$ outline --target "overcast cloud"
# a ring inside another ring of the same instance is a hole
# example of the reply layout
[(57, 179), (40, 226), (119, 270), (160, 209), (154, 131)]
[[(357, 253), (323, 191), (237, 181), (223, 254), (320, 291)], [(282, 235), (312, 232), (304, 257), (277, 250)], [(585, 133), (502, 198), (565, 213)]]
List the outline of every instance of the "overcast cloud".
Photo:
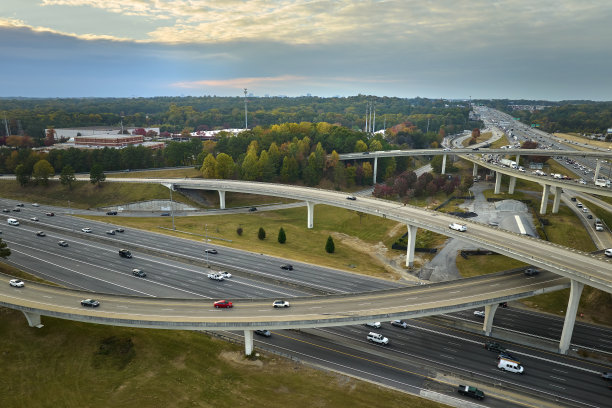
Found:
[(0, 51), (2, 59), (1, 96), (29, 96), (52, 97), (83, 96), (240, 95), (245, 86), (255, 95), (317, 95), (322, 96), (368, 94), (405, 97), (567, 99), (610, 100), (612, 56), (610, 44), (612, 4), (609, 0), (580, 1), (576, 0), (537, 1), (451, 0), (424, 1), (402, 0), (223, 0), (3, 0), (0, 4)]

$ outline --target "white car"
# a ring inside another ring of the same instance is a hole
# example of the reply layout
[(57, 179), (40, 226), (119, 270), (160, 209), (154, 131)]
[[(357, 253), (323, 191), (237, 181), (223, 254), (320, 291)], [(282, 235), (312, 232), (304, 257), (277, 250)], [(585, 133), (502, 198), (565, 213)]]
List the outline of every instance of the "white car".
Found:
[(93, 232), (92, 231), (92, 229), (88, 227), (84, 227), (86, 228), (82, 228), (82, 232), (89, 233)]
[(475, 316), (482, 317), (484, 318), (485, 316), (485, 312), (481, 310), (476, 310), (478, 311), (474, 311), (473, 313)]
[(231, 278), (232, 276), (232, 274), (228, 272), (222, 271), (221, 272), (217, 273), (221, 276), (226, 279)]
[(32, 206), (35, 207), (39, 207), (39, 204), (37, 203), (33, 203)]
[(370, 332), (367, 336), (367, 340), (368, 340), (375, 343), (387, 345), (389, 343), (389, 339), (386, 337), (378, 333)]
[(460, 232), (464, 232), (468, 229), (467, 228), (465, 225), (457, 223), (453, 223), (449, 225), (449, 228)]
[(219, 274), (214, 273), (210, 273), (207, 275), (209, 279), (213, 280), (222, 281), (224, 280), (224, 277)]
[(365, 323), (366, 328), (367, 327), (370, 327), (378, 329), (381, 328), (381, 323), (379, 322), (367, 322), (369, 323)]
[(9, 281), (10, 286), (15, 287), (24, 287), (24, 282), (18, 279), (13, 279)]
[(288, 301), (280, 300), (275, 300), (273, 303), (273, 307), (275, 308), (284, 307), (282, 308), (290, 307), (290, 305)]
[(609, 249), (605, 249), (604, 254), (608, 257), (612, 257), (612, 248), (607, 248)]
[(39, 221), (39, 218), (37, 217), (31, 217), (30, 220), (33, 221)]

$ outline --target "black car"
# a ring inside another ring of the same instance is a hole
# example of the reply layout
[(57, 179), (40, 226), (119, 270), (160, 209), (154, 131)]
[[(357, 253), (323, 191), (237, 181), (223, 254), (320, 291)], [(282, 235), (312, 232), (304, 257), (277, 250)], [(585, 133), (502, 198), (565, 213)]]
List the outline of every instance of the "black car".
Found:
[(10, 211), (10, 209), (6, 209), (6, 208), (2, 210), (2, 212), (9, 213)]
[(92, 299), (85, 299), (81, 301), (81, 305), (87, 307), (97, 307), (100, 305), (99, 301)]
[(108, 215), (116, 215), (118, 214), (117, 211), (109, 211), (105, 214)]
[(506, 351), (507, 352), (502, 352), (498, 354), (497, 360), (503, 359), (507, 359), (516, 361), (516, 358), (511, 354)]
[(11, 211), (18, 212), (22, 211), (21, 210), (20, 208), (15, 208)]
[(590, 214), (589, 214), (585, 217), (588, 219), (593, 219), (593, 216)]
[(204, 251), (205, 253), (214, 254), (218, 254), (218, 251), (215, 249), (205, 249)]
[(525, 268), (524, 274), (527, 276), (534, 276), (538, 274), (539, 274), (539, 270), (538, 270), (534, 268), (527, 268), (526, 270)]
[(130, 251), (126, 249), (120, 249), (119, 251), (119, 255), (122, 257), (128, 258), (132, 258), (132, 255)]
[(293, 266), (290, 264), (283, 264), (285, 265), (281, 265), (280, 268), (284, 270), (289, 270), (289, 271), (293, 270)]
[(122, 228), (116, 228), (115, 231), (118, 232), (123, 233), (125, 230)]
[(271, 336), (271, 332), (268, 330), (255, 330), (254, 333), (260, 335), (267, 337), (269, 337)]
[(166, 212), (159, 214), (162, 216), (170, 216), (170, 213)]
[(251, 212), (257, 211), (257, 208), (255, 207), (250, 207), (249, 210)]
[(603, 379), (608, 380), (612, 380), (612, 372), (602, 372), (601, 377)]
[(498, 343), (490, 341), (488, 341), (484, 343), (484, 348), (490, 351), (496, 352), (499, 353), (505, 353), (506, 351), (505, 347)]
[(18, 207), (24, 207), (24, 204), (23, 203), (19, 203), (15, 205)]
[(48, 212), (47, 211), (46, 216), (53, 216), (56, 215), (52, 212)]

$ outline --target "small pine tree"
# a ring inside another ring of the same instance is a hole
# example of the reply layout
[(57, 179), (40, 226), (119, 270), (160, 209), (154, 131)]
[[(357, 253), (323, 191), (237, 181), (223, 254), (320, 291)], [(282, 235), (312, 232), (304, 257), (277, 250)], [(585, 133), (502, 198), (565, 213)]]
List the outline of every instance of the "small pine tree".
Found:
[(264, 231), (263, 227), (260, 227), (258, 233), (258, 237), (260, 240), (264, 240), (266, 236), (265, 229)]
[(278, 241), (280, 244), (284, 244), (286, 241), (286, 235), (284, 230), (281, 226), (278, 235)]
[(331, 236), (328, 236), (328, 237), (325, 248), (326, 252), (331, 253), (329, 254), (334, 253), (335, 249), (335, 245), (333, 240)]

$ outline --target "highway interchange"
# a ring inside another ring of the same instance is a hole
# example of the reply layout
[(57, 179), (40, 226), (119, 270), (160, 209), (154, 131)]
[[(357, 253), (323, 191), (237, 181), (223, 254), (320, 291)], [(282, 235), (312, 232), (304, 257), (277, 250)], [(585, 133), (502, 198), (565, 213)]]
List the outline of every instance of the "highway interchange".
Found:
[[(208, 255), (214, 267), (231, 271), (235, 277), (220, 283), (206, 279), (204, 243), (127, 229), (124, 233), (109, 236), (104, 232), (120, 224), (121, 217), (109, 217), (109, 224), (86, 221), (67, 216), (63, 209), (35, 208), (26, 204), (19, 216), (23, 221), (37, 215), (40, 221), (25, 222), (19, 227), (2, 227), (3, 236), (13, 252), (9, 262), (44, 278), (71, 288), (100, 292), (185, 298), (200, 297), (207, 302), (223, 297), (291, 298), (297, 296), (330, 293), (356, 292), (402, 286), (395, 283), (294, 262), (295, 271), (282, 271), (279, 266), (287, 260), (206, 244), (219, 250), (219, 255)], [(455, 384), (465, 381), (479, 385), (490, 397), (484, 402), (488, 406), (535, 406), (538, 400), (554, 401), (550, 406), (604, 406), (610, 395), (598, 373), (611, 368), (505, 341), (506, 346), (521, 359), (528, 372), (523, 377), (500, 372), (495, 368), (495, 355), (482, 347), (485, 337), (460, 328), (450, 329), (439, 325), (435, 319), (409, 319), (409, 328), (404, 330), (390, 325), (385, 320), (380, 331), (392, 340), (389, 348), (366, 343), (365, 334), (372, 329), (360, 325), (299, 330), (274, 330), (271, 338), (256, 338), (256, 346), (411, 392), (428, 395), (428, 390), (455, 397)], [(527, 331), (536, 336), (555, 337), (551, 331), (559, 330), (562, 320), (515, 309), (498, 309), (495, 325), (508, 325), (511, 330)], [(578, 324), (573, 342), (576, 347), (593, 347), (612, 354), (611, 330)], [(453, 319), (458, 322), (479, 322), (470, 311), (456, 313)], [(117, 253), (119, 247), (132, 248), (134, 259), (120, 258)], [(134, 267), (142, 268), (150, 275), (144, 279), (133, 277), (130, 270)], [(63, 249), (56, 244), (60, 238), (69, 241), (69, 247)], [(94, 230), (90, 235), (79, 231), (86, 225)], [(37, 230), (47, 231), (47, 237), (36, 237)], [(15, 203), (4, 199), (2, 205), (11, 208)], [(50, 210), (56, 213), (55, 218), (43, 215)], [(584, 344), (575, 340), (584, 338), (591, 342)], [(177, 254), (183, 261), (175, 260)], [(241, 336), (240, 332), (229, 335)]]

